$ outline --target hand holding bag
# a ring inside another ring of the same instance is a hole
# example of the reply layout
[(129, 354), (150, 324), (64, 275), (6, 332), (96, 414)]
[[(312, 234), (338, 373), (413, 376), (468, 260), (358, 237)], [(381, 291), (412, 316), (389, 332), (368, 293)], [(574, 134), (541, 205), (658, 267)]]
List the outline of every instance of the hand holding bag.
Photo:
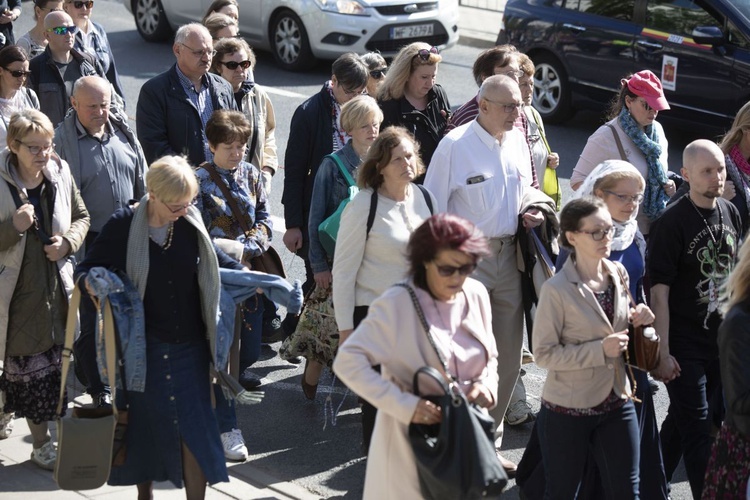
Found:
[[(627, 365), (634, 365), (639, 369), (646, 371), (654, 370), (659, 365), (660, 359), (660, 339), (651, 325), (645, 326), (634, 326), (629, 323), (629, 337), (628, 348), (625, 353)], [(635, 308), (636, 304), (619, 267), (618, 268), (618, 273), (629, 298), (631, 306)]]
[[(442, 417), (440, 424), (429, 425), (410, 423), (408, 435), (415, 455), (422, 496), (426, 499), (441, 500), (499, 498), (509, 479), (496, 454), (494, 440), (495, 422), (491, 417), (475, 405), (471, 404), (453, 379), (448, 384), (440, 372), (432, 367), (426, 366), (417, 370), (413, 379), (413, 394), (420, 396), (420, 379), (428, 378), (432, 386), (442, 387), (442, 394), (435, 396), (423, 396), (441, 407)], [(438, 349), (414, 290), (407, 284), (401, 283), (397, 285), (407, 289), (430, 343), (436, 352), (446, 374), (450, 377), (446, 361)]]
[[(54, 479), (62, 490), (85, 490), (98, 488), (107, 481), (113, 459), (113, 445), (118, 418), (118, 411), (115, 404), (110, 408), (98, 408), (88, 412), (82, 409), (73, 412), (72, 416), (57, 418), (58, 450), (54, 473)], [(77, 284), (70, 301), (67, 320), (65, 343), (63, 351), (61, 383), (57, 414), (62, 414), (63, 401), (81, 295)], [(114, 323), (111, 306), (108, 300), (104, 304), (104, 326), (107, 372), (111, 382), (112, 399), (115, 399), (116, 386), (114, 382), (115, 374), (115, 350)]]
[(326, 158), (330, 158), (338, 165), (339, 169), (349, 186), (349, 196), (341, 201), (336, 211), (318, 225), (318, 238), (321, 245), (329, 257), (333, 257), (334, 253), (337, 236), (339, 229), (341, 216), (346, 206), (354, 197), (358, 193), (358, 189), (353, 179), (343, 164), (339, 157), (335, 154), (326, 155)]

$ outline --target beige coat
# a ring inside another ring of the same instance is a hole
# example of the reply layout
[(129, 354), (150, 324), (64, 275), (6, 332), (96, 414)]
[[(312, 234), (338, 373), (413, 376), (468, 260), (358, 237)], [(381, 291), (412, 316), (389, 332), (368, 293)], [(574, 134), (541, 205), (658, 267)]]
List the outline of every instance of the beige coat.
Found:
[(562, 270), (543, 285), (536, 313), (532, 337), (534, 354), (538, 365), (549, 370), (543, 389), (542, 398), (551, 403), (568, 408), (591, 408), (603, 402), (612, 390), (623, 398), (627, 398), (631, 392), (623, 357), (609, 358), (605, 356), (601, 342), (607, 335), (627, 329), (629, 303), (626, 288), (618, 273), (618, 267), (627, 281), (627, 273), (622, 265), (605, 259), (603, 263), (616, 286), (614, 322), (610, 323), (593, 293), (582, 281), (575, 267), (573, 258), (569, 258), (565, 263)]
[[(444, 373), (438, 359), (422, 327), (407, 290), (401, 287), (392, 287), (371, 304), (368, 315), (345, 343), (340, 347), (333, 366), (334, 371), (347, 386), (379, 409), (368, 457), (364, 494), (364, 499), (404, 499), (421, 498), (414, 456), (407, 437), (409, 425), (419, 400), (411, 391), (413, 374), (422, 366), (429, 365)], [(491, 310), (488, 295), (484, 285), (468, 277), (463, 285), (470, 311), (462, 325), (483, 344), (488, 354), (487, 369), (481, 382), (489, 388), (495, 401), (497, 389), (497, 352), (491, 324)], [(370, 367), (382, 364), (382, 374), (378, 374)]]

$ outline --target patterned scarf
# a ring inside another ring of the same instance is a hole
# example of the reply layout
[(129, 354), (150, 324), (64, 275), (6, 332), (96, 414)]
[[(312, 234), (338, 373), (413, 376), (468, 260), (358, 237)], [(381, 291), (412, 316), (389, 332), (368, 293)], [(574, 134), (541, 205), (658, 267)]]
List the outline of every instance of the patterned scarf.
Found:
[(646, 185), (644, 195), (644, 200), (641, 205), (642, 210), (651, 220), (655, 219), (665, 208), (669, 198), (663, 187), (668, 180), (660, 160), (660, 156), (662, 152), (662, 147), (659, 143), (655, 128), (650, 124), (643, 131), (624, 105), (618, 119), (620, 126), (643, 154), (647, 160), (648, 170), (646, 178)]
[(345, 146), (351, 137), (348, 133), (343, 130), (340, 123), (341, 106), (337, 101), (333, 92), (332, 85), (332, 81), (328, 80), (325, 85), (332, 102), (332, 117), (333, 139), (333, 151), (337, 151)]
[(747, 160), (742, 154), (738, 145), (734, 145), (726, 157), (727, 180), (731, 180), (735, 184), (735, 188), (739, 194), (741, 190), (741, 197), (744, 199), (750, 213), (750, 165)]

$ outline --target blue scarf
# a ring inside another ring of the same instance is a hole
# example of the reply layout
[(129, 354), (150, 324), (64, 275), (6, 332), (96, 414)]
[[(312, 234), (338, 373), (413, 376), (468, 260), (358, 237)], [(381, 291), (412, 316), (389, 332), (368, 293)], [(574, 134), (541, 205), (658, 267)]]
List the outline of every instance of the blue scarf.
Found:
[(663, 187), (668, 181), (666, 174), (660, 161), (660, 156), (662, 152), (662, 146), (657, 142), (658, 138), (654, 126), (649, 124), (643, 131), (624, 105), (618, 117), (618, 122), (623, 130), (644, 155), (648, 166), (644, 196), (641, 209), (651, 220), (655, 219), (665, 208), (669, 199)]

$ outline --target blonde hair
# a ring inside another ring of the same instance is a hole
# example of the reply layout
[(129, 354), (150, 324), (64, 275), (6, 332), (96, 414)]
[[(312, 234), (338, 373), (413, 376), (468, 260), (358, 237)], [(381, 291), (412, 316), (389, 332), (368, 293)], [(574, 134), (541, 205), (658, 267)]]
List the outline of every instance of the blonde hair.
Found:
[(147, 190), (164, 203), (174, 203), (197, 196), (199, 188), (197, 179), (192, 168), (185, 157), (179, 156), (164, 156), (155, 161), (149, 168), (146, 175)]
[(342, 129), (348, 133), (357, 128), (367, 125), (374, 119), (380, 124), (383, 120), (383, 114), (375, 99), (367, 95), (360, 95), (355, 97), (343, 105), (341, 109), (340, 121)]
[(209, 15), (202, 23), (208, 30), (213, 40), (219, 40), (218, 32), (227, 27), (234, 27), (239, 29), (238, 22), (232, 18), (222, 13), (217, 12)]
[(642, 175), (635, 171), (622, 170), (608, 173), (595, 181), (593, 188), (593, 192), (597, 197), (596, 191), (604, 191), (613, 190), (616, 185), (621, 181), (626, 180), (633, 180), (637, 182), (640, 189), (645, 189), (645, 181)]
[(427, 65), (435, 65), (442, 61), (442, 57), (438, 54), (434, 53), (430, 53), (428, 58), (425, 62), (421, 57), (417, 57), (420, 50), (429, 50), (433, 47), (423, 42), (415, 42), (403, 47), (394, 58), (377, 95), (379, 100), (395, 100), (403, 97), (406, 85), (409, 78), (416, 68)]
[(50, 139), (54, 137), (54, 129), (53, 125), (47, 116), (40, 111), (33, 109), (25, 109), (11, 115), (7, 128), (7, 133), (6, 142), (9, 149), (14, 142), (20, 142), (25, 137), (30, 134), (36, 133), (44, 135)]
[(738, 253), (738, 258), (736, 266), (729, 275), (727, 280), (724, 284), (720, 297), (722, 312), (726, 313), (734, 306), (744, 301), (750, 297), (750, 240), (745, 240)]
[(730, 129), (719, 144), (720, 149), (726, 154), (728, 154), (732, 148), (741, 141), (743, 132), (746, 130), (750, 130), (750, 102), (749, 102), (742, 106), (736, 116)]

